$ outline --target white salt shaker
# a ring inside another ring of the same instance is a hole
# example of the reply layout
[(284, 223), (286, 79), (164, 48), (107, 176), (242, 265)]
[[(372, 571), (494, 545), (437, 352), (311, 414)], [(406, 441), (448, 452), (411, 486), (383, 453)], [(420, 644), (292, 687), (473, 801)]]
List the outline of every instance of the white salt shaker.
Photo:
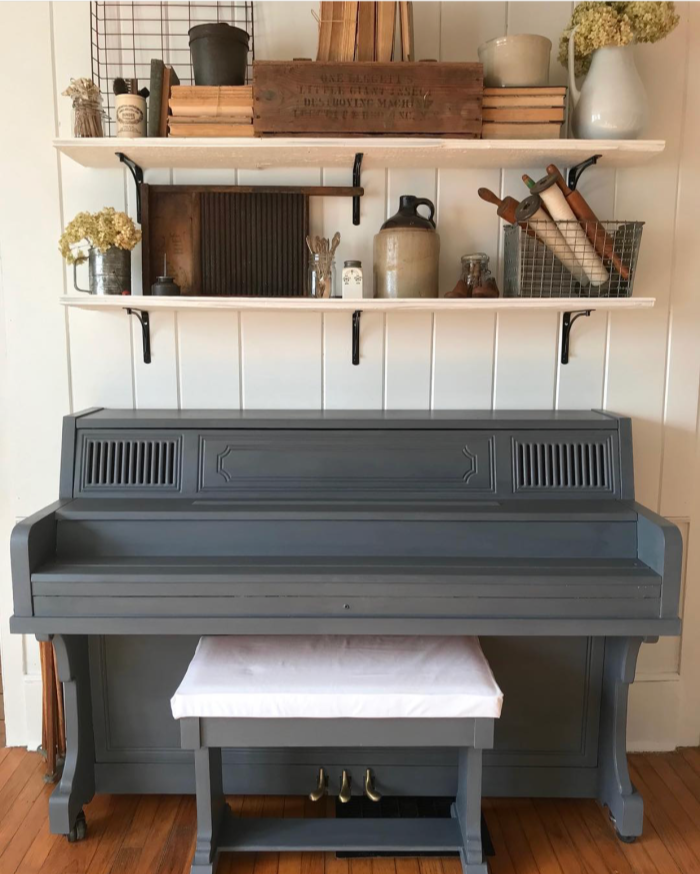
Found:
[(342, 295), (343, 299), (363, 299), (363, 275), (361, 262), (356, 260), (349, 260), (344, 262), (344, 266), (342, 272)]

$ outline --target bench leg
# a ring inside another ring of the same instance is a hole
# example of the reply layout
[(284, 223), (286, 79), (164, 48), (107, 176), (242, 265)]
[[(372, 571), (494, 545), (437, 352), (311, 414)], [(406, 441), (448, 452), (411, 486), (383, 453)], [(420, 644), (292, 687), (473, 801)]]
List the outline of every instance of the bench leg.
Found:
[(226, 807), (223, 791), (221, 750), (217, 748), (199, 748), (194, 750), (195, 762), (197, 820), (197, 838), (191, 874), (214, 874), (218, 861), (218, 835)]
[(460, 851), (460, 856), (464, 874), (487, 874), (487, 866), (483, 856), (481, 836), (482, 761), (482, 750), (472, 747), (459, 749), (458, 780), (458, 790), (452, 813), (459, 823), (462, 836), (463, 845)]
[(629, 686), (634, 680), (637, 657), (642, 638), (606, 638), (600, 724), (598, 765), (599, 773), (598, 798), (601, 804), (607, 806), (619, 837), (628, 842), (642, 834), (643, 820), (643, 799), (631, 782), (628, 769), (626, 746), (627, 709)]
[(59, 679), (63, 685), (66, 735), (66, 756), (62, 775), (49, 800), (49, 815), (50, 831), (55, 834), (65, 834), (71, 840), (81, 840), (85, 835), (85, 820), (82, 808), (93, 798), (95, 791), (94, 766), (95, 761), (87, 636), (70, 636), (56, 635), (53, 639)]

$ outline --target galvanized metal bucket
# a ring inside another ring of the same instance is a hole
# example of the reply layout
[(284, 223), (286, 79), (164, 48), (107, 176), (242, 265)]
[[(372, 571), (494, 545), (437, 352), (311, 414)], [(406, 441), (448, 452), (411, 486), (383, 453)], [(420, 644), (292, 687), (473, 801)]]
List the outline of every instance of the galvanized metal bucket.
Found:
[(74, 286), (77, 291), (97, 295), (121, 295), (124, 291), (131, 293), (131, 252), (114, 246), (103, 252), (95, 248), (90, 248), (88, 257), (89, 269), (89, 289), (80, 288), (77, 283), (77, 264), (74, 264)]

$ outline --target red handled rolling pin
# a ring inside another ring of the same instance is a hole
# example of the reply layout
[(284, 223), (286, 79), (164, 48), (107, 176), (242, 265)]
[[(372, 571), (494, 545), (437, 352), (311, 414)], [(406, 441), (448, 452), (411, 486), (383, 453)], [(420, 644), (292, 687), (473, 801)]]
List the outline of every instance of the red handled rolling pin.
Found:
[[(497, 206), (497, 214), (506, 221), (511, 224), (517, 224), (515, 213), (519, 203), (516, 199), (508, 196), (502, 200), (494, 193), (490, 190), (485, 188), (478, 188), (478, 194), (481, 199)], [(535, 236), (533, 231), (527, 227), (527, 222), (521, 222), (520, 225), (527, 230), (528, 235)]]
[(551, 164), (547, 168), (547, 173), (556, 176), (556, 183), (574, 214), (581, 224), (588, 238), (598, 254), (610, 260), (623, 279), (627, 280), (629, 276), (629, 267), (623, 264), (618, 256), (614, 251), (614, 241), (604, 230), (597, 217), (579, 191), (569, 189), (561, 173), (555, 165)]

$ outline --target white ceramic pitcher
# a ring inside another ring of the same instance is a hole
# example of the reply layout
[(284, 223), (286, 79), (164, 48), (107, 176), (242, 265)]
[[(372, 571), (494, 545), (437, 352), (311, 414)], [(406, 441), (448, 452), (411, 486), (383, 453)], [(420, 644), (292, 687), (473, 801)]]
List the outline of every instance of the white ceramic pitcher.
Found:
[(588, 139), (637, 139), (645, 127), (647, 119), (647, 100), (644, 87), (635, 65), (632, 46), (609, 46), (598, 49), (593, 53), (590, 68), (580, 92), (576, 86), (574, 68), (574, 31), (569, 37), (569, 86), (571, 101), (572, 134), (577, 138)]

